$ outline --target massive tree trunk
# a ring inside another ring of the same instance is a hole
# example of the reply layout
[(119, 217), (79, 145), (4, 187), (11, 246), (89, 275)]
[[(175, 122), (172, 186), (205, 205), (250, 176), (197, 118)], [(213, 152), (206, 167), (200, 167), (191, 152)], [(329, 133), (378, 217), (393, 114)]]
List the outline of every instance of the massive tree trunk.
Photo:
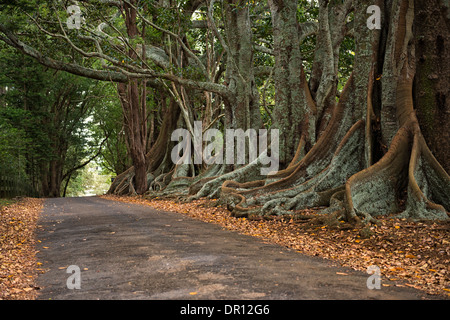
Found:
[[(130, 79), (128, 83), (121, 83), (117, 84), (119, 96), (123, 111), (124, 119), (124, 124), (127, 140), (127, 148), (133, 164), (134, 170), (134, 177), (135, 193), (142, 194), (147, 191), (147, 165), (146, 161), (147, 133), (146, 87), (146, 80)], [(125, 21), (128, 35), (131, 40), (139, 34), (136, 20), (137, 14), (135, 9), (127, 3), (123, 3), (123, 8), (125, 16)], [(129, 48), (128, 53), (129, 58), (133, 60), (138, 60), (137, 53), (134, 48)], [(141, 58), (145, 61), (145, 46)], [(134, 7), (136, 4), (136, 0), (130, 2)]]
[[(371, 32), (361, 29), (355, 32), (356, 56), (353, 76), (349, 79), (327, 128), (314, 146), (300, 162), (278, 173), (271, 183), (258, 182), (248, 183), (225, 182), (222, 188), (222, 198), (236, 216), (256, 214), (282, 214), (309, 207), (332, 206), (324, 212), (352, 221), (372, 221), (377, 215), (396, 213), (402, 216), (418, 218), (447, 219), (450, 206), (450, 178), (429, 150), (421, 132), (413, 107), (413, 81), (415, 73), (415, 61), (412, 26), (414, 19), (414, 2), (410, 1), (394, 1), (384, 9), (392, 13), (383, 26), (389, 29)], [(388, 151), (379, 161), (372, 165), (372, 153), (374, 149), (372, 135), (380, 122), (386, 132), (381, 140), (387, 143)], [(355, 28), (364, 28), (364, 15), (356, 10)], [(373, 109), (374, 96), (382, 99), (379, 119)], [(382, 81), (382, 93), (373, 94), (375, 81)], [(363, 0), (355, 2), (355, 8), (365, 9), (368, 2)], [(383, 34), (387, 37), (380, 42), (378, 34)], [(376, 70), (383, 70), (383, 78), (377, 74)], [(377, 58), (380, 52), (384, 54), (382, 59)], [(377, 62), (384, 64), (378, 67)]]
[[(127, 148), (134, 167), (134, 181), (136, 193), (141, 194), (145, 193), (147, 190), (147, 165), (146, 161), (147, 131), (147, 119), (145, 104), (146, 98), (144, 94), (139, 94), (139, 87), (138, 80), (133, 80), (128, 84), (118, 84), (118, 90), (124, 116), (124, 124), (127, 140)], [(145, 87), (145, 84), (140, 86)]]
[[(382, 104), (382, 114), (386, 116), (383, 120), (393, 125), (383, 127), (392, 129), (395, 124), (399, 128), (390, 143), (388, 152), (379, 162), (349, 179), (346, 184), (346, 206), (348, 218), (352, 219), (359, 215), (368, 218), (381, 214), (395, 213), (402, 211), (401, 216), (420, 218), (429, 218), (444, 219), (448, 218), (446, 211), (450, 208), (450, 195), (448, 191), (450, 186), (450, 179), (448, 175), (431, 153), (422, 135), (413, 107), (413, 82), (416, 70), (415, 52), (413, 28), (414, 16), (414, 1), (393, 1), (388, 35), (384, 60), (384, 87), (389, 98), (383, 100), (389, 103)], [(390, 108), (391, 112), (383, 112), (384, 107)], [(406, 205), (401, 204), (401, 198), (406, 201)], [(395, 113), (391, 111), (393, 102)], [(406, 200), (403, 195), (406, 188)]]
[(414, 37), (416, 52), (416, 75), (414, 85), (414, 105), (424, 138), (436, 158), (446, 171), (450, 174), (450, 132), (448, 128), (450, 123), (450, 87), (449, 83), (450, 75), (450, 13), (449, 2), (436, 0), (424, 1), (416, 0), (415, 5)]
[(302, 64), (302, 59), (300, 51), (300, 37), (297, 19), (297, 1), (293, 0), (273, 0), (268, 2), (271, 10), (273, 29), (274, 46), (273, 50), (275, 58), (274, 80), (275, 92), (275, 107), (271, 117), (275, 120), (271, 128), (280, 130), (280, 143), (279, 158), (281, 167), (285, 167), (294, 158), (296, 151), (301, 139), (305, 139), (303, 145), (309, 150), (315, 140), (315, 118), (316, 108), (308, 87)]
[[(145, 178), (148, 185), (152, 184), (157, 175), (171, 171), (173, 166), (170, 159), (171, 144), (169, 143), (172, 132), (176, 129), (180, 113), (180, 109), (173, 99), (170, 99), (168, 104), (166, 104), (166, 99), (164, 96), (162, 100), (162, 108), (161, 112), (164, 114), (158, 136), (155, 142), (145, 156), (146, 158)], [(135, 176), (135, 167), (133, 166), (121, 174), (117, 176), (109, 188), (108, 193), (121, 195), (122, 194), (131, 194), (136, 193), (134, 186), (133, 179)]]
[(240, 0), (233, 1), (225, 1), (224, 5), (226, 24), (227, 58), (226, 81), (231, 94), (226, 97), (225, 120), (225, 126), (229, 129), (258, 129), (262, 128), (262, 122), (259, 107), (259, 94), (255, 83), (253, 61), (253, 46), (252, 33), (248, 7)]

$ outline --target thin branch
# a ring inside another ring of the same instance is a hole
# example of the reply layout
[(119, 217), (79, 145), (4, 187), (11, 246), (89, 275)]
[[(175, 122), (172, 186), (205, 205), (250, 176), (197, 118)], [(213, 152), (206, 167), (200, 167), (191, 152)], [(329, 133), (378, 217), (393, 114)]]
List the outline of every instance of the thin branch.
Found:
[(306, 22), (299, 24), (300, 36), (300, 42), (301, 42), (308, 37), (314, 35), (316, 35), (319, 30), (319, 22), (309, 21), (307, 22)]
[(103, 145), (109, 137), (109, 135), (105, 137), (101, 143), (98, 150), (96, 154), (83, 163), (67, 171), (63, 176), (61, 180), (62, 181), (68, 176), (70, 175), (77, 170), (82, 168), (88, 164), (97, 157), (99, 156), (102, 150)]
[(204, 133), (214, 125), (215, 123), (216, 122), (221, 118), (225, 116), (225, 114), (221, 114), (215, 118), (203, 131), (202, 133)]
[(206, 77), (209, 80), (209, 76), (204, 65), (200, 60), (186, 45), (183, 41), (183, 39), (178, 35), (174, 33), (155, 24), (144, 17), (135, 6), (128, 1), (126, 0), (122, 0), (135, 10), (139, 17), (147, 24), (156, 29), (173, 37), (177, 40), (188, 55), (190, 57), (195, 60), (196, 64), (200, 67), (202, 72)]
[(270, 48), (264, 47), (266, 46), (256, 45), (255, 43), (254, 48), (255, 50), (260, 52), (265, 53), (270, 55), (274, 55), (273, 52), (274, 51)]
[(114, 65), (120, 65), (119, 61), (99, 52), (87, 52), (75, 45), (69, 38), (65, 32), (59, 17), (57, 17), (61, 28), (63, 30), (64, 36), (63, 34), (55, 33), (50, 32), (42, 27), (36, 19), (35, 19), (27, 13), (25, 13), (35, 24), (39, 29), (39, 30), (48, 35), (55, 38), (59, 38), (64, 40), (75, 50), (82, 55), (89, 58), (94, 57), (104, 59), (108, 61)]
[(229, 53), (231, 53), (230, 52), (229, 48), (224, 39), (218, 30), (218, 29), (214, 21), (213, 14), (214, 10), (214, 6), (215, 0), (211, 0), (208, 9), (208, 15), (207, 13), (208, 20), (208, 24), (210, 28), (211, 28), (221, 44), (221, 45), (226, 52)]
[(66, 71), (73, 74), (104, 81), (124, 82), (128, 82), (128, 77), (124, 74), (120, 72), (101, 70), (97, 70), (81, 66), (77, 64), (64, 62), (50, 58), (18, 39), (16, 35), (10, 31), (2, 24), (0, 24), (0, 30), (6, 37), (0, 37), (4, 42), (25, 54), (35, 59), (41, 64), (53, 69)]

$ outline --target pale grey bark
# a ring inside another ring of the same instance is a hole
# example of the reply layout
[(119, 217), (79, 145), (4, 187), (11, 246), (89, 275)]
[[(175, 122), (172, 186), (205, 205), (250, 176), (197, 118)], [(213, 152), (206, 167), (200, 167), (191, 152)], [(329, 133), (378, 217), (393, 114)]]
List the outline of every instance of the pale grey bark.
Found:
[(271, 117), (274, 119), (273, 128), (280, 130), (280, 164), (287, 165), (293, 158), (302, 134), (305, 135), (308, 146), (311, 147), (315, 139), (315, 123), (314, 118), (315, 106), (310, 95), (305, 76), (303, 72), (301, 52), (300, 51), (300, 35), (298, 31), (297, 12), (297, 1), (293, 0), (268, 0), (271, 11), (273, 29), (275, 64), (273, 78), (275, 89), (275, 107)]

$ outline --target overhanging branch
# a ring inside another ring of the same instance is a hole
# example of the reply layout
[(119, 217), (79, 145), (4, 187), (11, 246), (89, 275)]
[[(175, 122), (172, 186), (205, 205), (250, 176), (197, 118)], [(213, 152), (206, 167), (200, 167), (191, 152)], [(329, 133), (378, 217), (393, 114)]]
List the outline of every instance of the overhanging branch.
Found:
[(144, 69), (130, 66), (131, 71), (125, 70), (117, 66), (110, 66), (110, 70), (98, 70), (81, 66), (77, 64), (64, 62), (50, 58), (46, 56), (34, 48), (19, 40), (17, 36), (6, 27), (0, 23), (0, 40), (17, 49), (23, 53), (35, 59), (43, 65), (53, 69), (65, 71), (77, 75), (97, 80), (124, 83), (128, 82), (131, 78), (144, 78), (153, 83), (148, 85), (159, 87), (158, 79), (163, 79), (172, 81), (178, 84), (183, 85), (192, 89), (214, 92), (226, 97), (229, 93), (228, 88), (223, 85), (211, 82), (196, 81), (179, 77), (172, 74), (160, 73), (150, 69)]
[(73, 74), (103, 81), (124, 82), (128, 82), (128, 77), (122, 73), (113, 71), (101, 70), (97, 70), (81, 66), (77, 64), (64, 62), (50, 58), (46, 56), (34, 48), (24, 43), (18, 39), (16, 35), (7, 29), (4, 25), (0, 24), (0, 31), (6, 37), (0, 36), (0, 39), (9, 45), (17, 49), (23, 53), (35, 59), (43, 65), (53, 69), (65, 71)]

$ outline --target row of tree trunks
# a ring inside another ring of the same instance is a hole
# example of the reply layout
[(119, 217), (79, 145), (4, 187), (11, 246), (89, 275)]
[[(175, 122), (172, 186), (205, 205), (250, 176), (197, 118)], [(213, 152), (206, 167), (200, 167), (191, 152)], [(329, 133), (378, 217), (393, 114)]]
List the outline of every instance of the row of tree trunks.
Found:
[[(338, 147), (322, 144), (320, 140), (299, 163), (278, 174), (279, 180), (266, 185), (262, 183), (240, 184), (230, 181), (225, 182), (222, 189), (222, 198), (237, 217), (252, 214), (282, 214), (292, 210), (325, 205), (330, 205), (331, 198), (339, 199), (340, 205), (333, 211), (338, 213), (337, 218), (345, 218), (350, 221), (372, 221), (376, 215), (402, 212), (402, 216), (418, 218), (447, 219), (450, 206), (449, 193), (450, 180), (448, 175), (429, 150), (423, 137), (414, 111), (413, 84), (416, 68), (414, 38), (412, 27), (416, 11), (413, 0), (388, 2), (386, 9), (392, 14), (384, 25), (386, 30), (370, 32), (364, 31), (356, 35), (356, 55), (354, 73), (344, 91), (334, 116), (327, 129), (334, 133), (338, 132), (336, 122), (341, 128), (346, 120), (355, 123), (343, 138), (326, 136), (327, 141), (341, 141)], [(383, 140), (387, 143), (389, 151), (373, 165), (373, 137), (375, 125), (378, 121), (385, 122), (380, 127), (386, 129)], [(381, 97), (381, 119), (377, 118), (373, 108), (373, 96)], [(384, 69), (381, 91), (374, 95), (374, 83), (382, 78), (374, 71)], [(339, 108), (353, 111), (349, 117), (336, 118)], [(324, 149), (335, 153), (329, 158), (319, 152)], [(354, 25), (365, 24), (366, 20), (357, 18)], [(367, 1), (357, 1), (362, 9), (367, 7)], [(407, 190), (406, 200), (402, 205), (402, 190)], [(361, 163), (349, 171), (349, 163)], [(379, 34), (383, 34), (387, 37), (380, 42)], [(380, 52), (385, 53), (381, 60), (377, 57)], [(376, 65), (380, 60), (384, 67)], [(356, 169), (349, 177), (345, 175)], [(427, 8), (426, 12), (436, 12)], [(323, 161), (325, 165), (317, 167)], [(438, 96), (446, 95), (439, 92)], [(428, 79), (430, 74), (425, 72)]]
[[(323, 212), (352, 221), (372, 221), (377, 215), (394, 213), (417, 218), (447, 219), (450, 206), (448, 163), (448, 137), (441, 135), (447, 122), (449, 89), (446, 85), (450, 66), (439, 57), (449, 51), (448, 6), (437, 0), (425, 4), (418, 0), (403, 0), (377, 1), (361, 0), (338, 2), (319, 1), (319, 31), (312, 74), (308, 85), (302, 65), (296, 16), (297, 2), (292, 0), (269, 0), (269, 5), (272, 16), (275, 64), (274, 75), (276, 106), (272, 115), (274, 120), (273, 127), (281, 130), (280, 161), (285, 169), (267, 177), (262, 177), (257, 173), (262, 164), (261, 158), (245, 166), (215, 165), (195, 179), (183, 175), (196, 173), (188, 167), (166, 167), (158, 182), (159, 190), (169, 184), (166, 194), (190, 187), (191, 198), (219, 197), (237, 217), (258, 214), (283, 214), (296, 210), (319, 206), (331, 206)], [(226, 82), (229, 90), (224, 95), (224, 128), (229, 129), (260, 129), (262, 125), (253, 65), (252, 34), (248, 8), (239, 1), (225, 1), (223, 7), (227, 23), (225, 29), (226, 41), (221, 39), (226, 55)], [(346, 18), (353, 7), (354, 13), (355, 60), (352, 73), (336, 105), (337, 68), (340, 45), (347, 29)], [(154, 172), (168, 156), (162, 141), (157, 152), (147, 154), (146, 174)], [(367, 7), (376, 4), (384, 11), (381, 29), (372, 30), (367, 27)], [(128, 184), (133, 184), (132, 173), (137, 174), (137, 169), (131, 169), (111, 188), (110, 192), (132, 192), (143, 193), (143, 189), (123, 188)], [(413, 21), (421, 18), (420, 30), (413, 27)], [(167, 143), (170, 132), (159, 133)], [(433, 25), (423, 21), (435, 21)], [(426, 143), (432, 144), (432, 152)], [(156, 165), (148, 166), (150, 160)], [(426, 128), (422, 137), (422, 126)]]

